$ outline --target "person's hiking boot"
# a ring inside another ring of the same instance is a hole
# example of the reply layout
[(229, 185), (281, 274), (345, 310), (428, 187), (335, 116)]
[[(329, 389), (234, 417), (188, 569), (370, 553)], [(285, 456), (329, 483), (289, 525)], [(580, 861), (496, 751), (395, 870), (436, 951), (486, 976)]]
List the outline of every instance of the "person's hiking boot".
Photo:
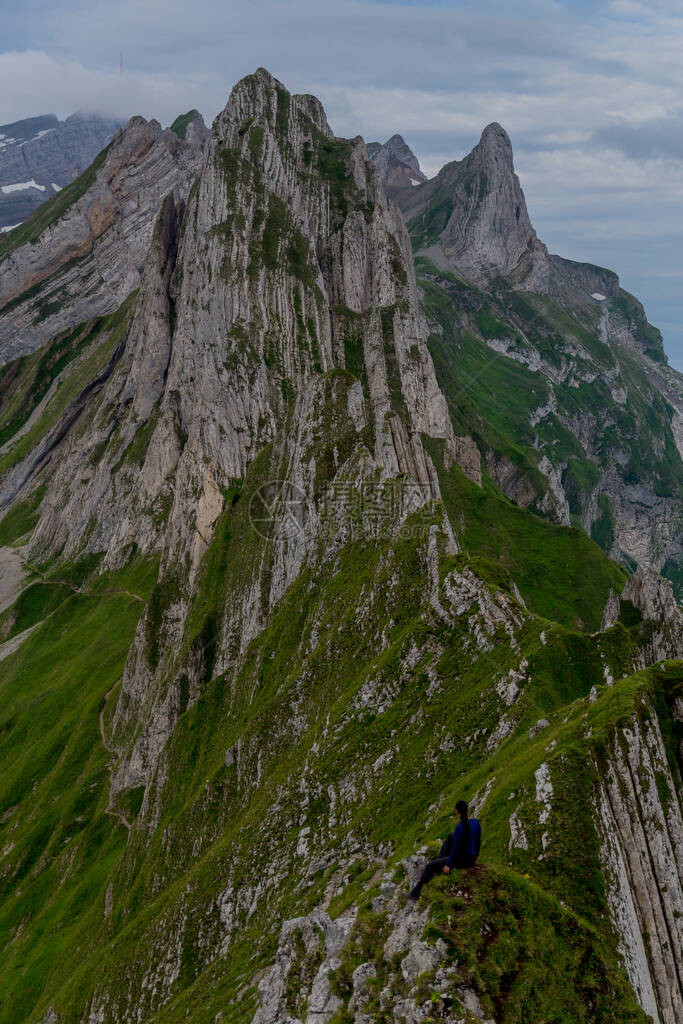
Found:
[(400, 896), (401, 901), (405, 904), (415, 904), (419, 898), (411, 893), (402, 892)]

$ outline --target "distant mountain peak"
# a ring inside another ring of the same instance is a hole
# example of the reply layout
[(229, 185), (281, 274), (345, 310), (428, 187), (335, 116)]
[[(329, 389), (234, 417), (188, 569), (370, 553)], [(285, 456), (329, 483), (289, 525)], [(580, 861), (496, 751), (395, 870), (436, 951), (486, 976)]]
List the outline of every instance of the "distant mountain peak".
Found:
[(170, 126), (170, 130), (180, 138), (193, 144), (204, 141), (210, 134), (202, 116), (195, 107), (183, 114), (178, 116)]
[(446, 164), (436, 177), (409, 192), (397, 189), (390, 192), (397, 200), (410, 224), (416, 249), (429, 251), (436, 257), (436, 249), (459, 274), (481, 286), (498, 276), (509, 276), (523, 263), (525, 267), (538, 255), (547, 254), (530, 221), (523, 192), (514, 169), (513, 152), (509, 136), (501, 125), (495, 122), (485, 128), (477, 145), (464, 159)]
[(374, 162), (378, 169), (382, 183), (386, 186), (401, 188), (414, 186), (427, 181), (426, 175), (422, 172), (417, 158), (400, 134), (395, 133), (385, 144), (369, 143), (367, 147), (369, 157)]

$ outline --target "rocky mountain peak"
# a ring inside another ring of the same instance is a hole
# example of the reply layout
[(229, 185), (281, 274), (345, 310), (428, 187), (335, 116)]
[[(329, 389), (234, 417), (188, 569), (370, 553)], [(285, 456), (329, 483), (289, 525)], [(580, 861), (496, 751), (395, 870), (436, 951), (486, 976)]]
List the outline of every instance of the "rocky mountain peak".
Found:
[(422, 172), (417, 158), (400, 134), (395, 134), (383, 144), (372, 142), (367, 144), (368, 155), (377, 168), (384, 186), (402, 188), (414, 186), (426, 181), (426, 175)]
[(175, 134), (181, 139), (191, 144), (202, 144), (208, 137), (210, 133), (201, 114), (194, 108), (186, 113), (178, 116), (172, 124), (169, 130)]
[(273, 132), (281, 136), (286, 135), (293, 128), (292, 119), (297, 113), (307, 116), (316, 128), (326, 136), (332, 138), (333, 134), (330, 128), (322, 105), (318, 99), (310, 95), (293, 95), (272, 75), (265, 68), (259, 68), (256, 72), (240, 80), (231, 91), (227, 104), (214, 123), (214, 133), (223, 141), (231, 145), (235, 137), (235, 130), (240, 141), (250, 127), (246, 122), (251, 119), (268, 125)]
[(481, 286), (500, 276), (507, 276), (547, 251), (538, 240), (529, 218), (524, 195), (514, 168), (512, 148), (509, 137), (500, 124), (492, 123), (484, 129), (479, 143), (465, 159), (447, 164), (435, 178), (410, 190), (390, 190), (390, 194), (397, 200), (417, 237), (418, 249), (427, 251), (437, 262), (445, 260), (460, 275)]
[(483, 129), (480, 140), (471, 155), (480, 157), (484, 159), (495, 159), (507, 162), (509, 169), (513, 169), (513, 151), (510, 137), (504, 128), (497, 122), (492, 122)]
[(390, 156), (393, 156), (412, 169), (420, 176), (421, 180), (426, 180), (420, 169), (418, 159), (400, 134), (394, 134), (384, 145), (383, 147)]

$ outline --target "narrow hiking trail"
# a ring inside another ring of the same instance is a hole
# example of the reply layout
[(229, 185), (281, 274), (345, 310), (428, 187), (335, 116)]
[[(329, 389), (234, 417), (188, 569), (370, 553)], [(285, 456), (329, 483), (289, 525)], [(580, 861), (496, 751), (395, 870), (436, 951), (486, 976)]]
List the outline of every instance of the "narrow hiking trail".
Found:
[(44, 581), (66, 586), (74, 592), (83, 596), (111, 596), (124, 595), (143, 603), (144, 599), (141, 595), (123, 588), (121, 589), (107, 589), (94, 591), (82, 586), (78, 586), (67, 580), (49, 576), (37, 566), (33, 564), (27, 559), (21, 558), (22, 566), (29, 572), (35, 573), (41, 577)]
[[(20, 595), (32, 582), (31, 575), (37, 575), (46, 583), (53, 583), (65, 586), (73, 592), (82, 596), (94, 597), (105, 596), (126, 596), (142, 603), (146, 598), (125, 588), (115, 589), (92, 590), (83, 586), (77, 586), (68, 580), (51, 577), (21, 554), (21, 549), (0, 546), (0, 613), (11, 607)], [(0, 662), (13, 654), (30, 635), (46, 620), (44, 619), (0, 644)]]
[[(120, 678), (110, 689), (105, 695), (104, 699), (104, 703), (99, 715), (99, 726), (102, 743), (106, 751), (111, 754), (115, 754), (117, 752), (107, 743), (104, 722), (104, 714), (109, 700), (112, 694), (121, 681)], [(106, 809), (106, 813), (118, 818), (130, 833), (132, 826), (124, 814), (109, 805)]]

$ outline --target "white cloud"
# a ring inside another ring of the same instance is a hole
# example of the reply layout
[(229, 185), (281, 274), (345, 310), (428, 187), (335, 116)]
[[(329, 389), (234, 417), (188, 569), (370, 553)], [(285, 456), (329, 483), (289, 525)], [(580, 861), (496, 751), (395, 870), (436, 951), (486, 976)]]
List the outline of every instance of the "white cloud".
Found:
[(41, 51), (29, 51), (0, 53), (0, 122), (4, 123), (40, 113), (51, 112), (63, 117), (81, 108), (124, 117), (140, 112), (148, 117), (157, 116), (167, 123), (180, 113), (205, 100), (208, 82), (202, 75), (187, 75), (177, 79), (161, 73), (128, 72), (121, 76), (117, 67), (115, 71), (88, 68), (75, 60), (58, 60)]

